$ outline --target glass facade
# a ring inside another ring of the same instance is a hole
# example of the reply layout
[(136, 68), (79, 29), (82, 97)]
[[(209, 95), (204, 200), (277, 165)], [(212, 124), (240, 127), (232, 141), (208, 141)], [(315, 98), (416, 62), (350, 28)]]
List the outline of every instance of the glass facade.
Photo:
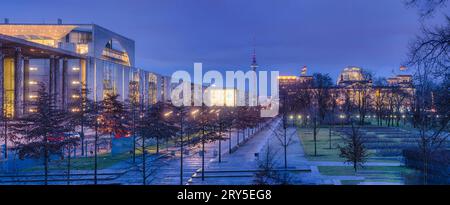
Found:
[(3, 103), (4, 109), (4, 116), (9, 117), (15, 116), (14, 115), (14, 110), (15, 86), (15, 82), (14, 80), (15, 76), (14, 59), (12, 58), (5, 58), (3, 62), (4, 64), (3, 83), (4, 81), (4, 99)]
[(157, 100), (157, 91), (158, 85), (157, 87), (158, 80), (157, 76), (155, 74), (151, 73), (149, 75), (149, 87), (148, 91), (149, 95), (149, 104), (156, 104)]

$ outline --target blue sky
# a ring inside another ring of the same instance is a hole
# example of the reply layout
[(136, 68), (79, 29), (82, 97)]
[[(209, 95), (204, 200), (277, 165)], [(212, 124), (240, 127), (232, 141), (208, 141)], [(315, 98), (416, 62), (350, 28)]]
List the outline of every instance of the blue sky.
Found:
[(168, 75), (179, 69), (192, 71), (194, 62), (202, 62), (205, 69), (226, 70), (249, 69), (253, 47), (256, 47), (258, 64), (262, 70), (279, 70), (281, 74), (289, 74), (298, 75), (302, 66), (307, 64), (309, 73), (316, 72), (329, 73), (334, 79), (345, 66), (352, 65), (359, 66), (372, 71), (379, 75), (391, 75), (393, 70), (397, 70), (405, 56), (408, 44), (418, 32), (420, 25), (416, 9), (405, 7), (401, 0), (247, 0), (151, 0), (103, 1), (67, 0), (49, 1), (16, 0), (1, 2), (0, 18), (8, 17), (12, 23), (55, 23), (57, 18), (62, 18), (64, 23), (95, 23), (135, 40), (136, 44), (136, 66)]

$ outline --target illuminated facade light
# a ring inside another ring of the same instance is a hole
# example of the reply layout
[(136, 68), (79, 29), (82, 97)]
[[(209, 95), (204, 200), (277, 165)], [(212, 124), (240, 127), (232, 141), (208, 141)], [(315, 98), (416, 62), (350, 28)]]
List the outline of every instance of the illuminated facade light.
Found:
[(36, 67), (29, 67), (29, 71), (37, 71), (39, 69)]
[(27, 110), (31, 113), (33, 113), (37, 112), (37, 109), (33, 108), (30, 108)]
[(29, 99), (35, 99), (39, 96), (36, 95), (29, 95)]
[(199, 111), (198, 109), (191, 112), (192, 115), (196, 115)]
[(75, 95), (75, 94), (71, 96), (73, 99), (79, 99), (81, 97), (79, 95)]
[(80, 83), (80, 81), (72, 81), (72, 84), (75, 85), (79, 85)]
[(79, 71), (81, 69), (78, 67), (73, 67), (72, 70), (75, 71)]
[(39, 83), (36, 81), (29, 81), (29, 84), (32, 85), (37, 85)]
[(296, 76), (278, 76), (278, 79), (281, 80), (296, 80), (299, 78)]
[(73, 108), (72, 107), (71, 112), (79, 112), (81, 110), (78, 108)]

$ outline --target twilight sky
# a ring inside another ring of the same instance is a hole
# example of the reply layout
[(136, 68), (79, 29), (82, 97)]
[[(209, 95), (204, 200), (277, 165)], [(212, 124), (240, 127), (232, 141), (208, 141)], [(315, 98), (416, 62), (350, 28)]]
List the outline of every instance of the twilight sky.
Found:
[(405, 58), (408, 42), (412, 40), (420, 27), (416, 9), (405, 7), (401, 0), (243, 0), (75, 0), (39, 1), (27, 0), (2, 1), (0, 9), (0, 18), (8, 17), (11, 23), (55, 23), (57, 18), (62, 18), (64, 23), (95, 23), (132, 39), (136, 41), (136, 66), (168, 75), (177, 70), (182, 69), (192, 71), (194, 62), (202, 62), (205, 70), (210, 69), (223, 70), (249, 69), (253, 47), (256, 47), (257, 59), (261, 70), (279, 70), (281, 74), (291, 74), (298, 75), (302, 66), (307, 64), (309, 74), (316, 72), (329, 73), (334, 79), (345, 66), (352, 65), (359, 66), (372, 71), (379, 75), (391, 75), (393, 70), (398, 71), (398, 67)]

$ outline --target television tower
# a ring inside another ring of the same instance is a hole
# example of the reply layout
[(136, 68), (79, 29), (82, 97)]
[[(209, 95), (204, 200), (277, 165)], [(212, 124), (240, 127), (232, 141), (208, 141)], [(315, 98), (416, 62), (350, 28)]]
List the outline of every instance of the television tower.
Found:
[(256, 50), (254, 47), (253, 52), (252, 58), (252, 62), (251, 66), (250, 66), (253, 71), (257, 71), (255, 70), (259, 67), (258, 66), (256, 59)]

